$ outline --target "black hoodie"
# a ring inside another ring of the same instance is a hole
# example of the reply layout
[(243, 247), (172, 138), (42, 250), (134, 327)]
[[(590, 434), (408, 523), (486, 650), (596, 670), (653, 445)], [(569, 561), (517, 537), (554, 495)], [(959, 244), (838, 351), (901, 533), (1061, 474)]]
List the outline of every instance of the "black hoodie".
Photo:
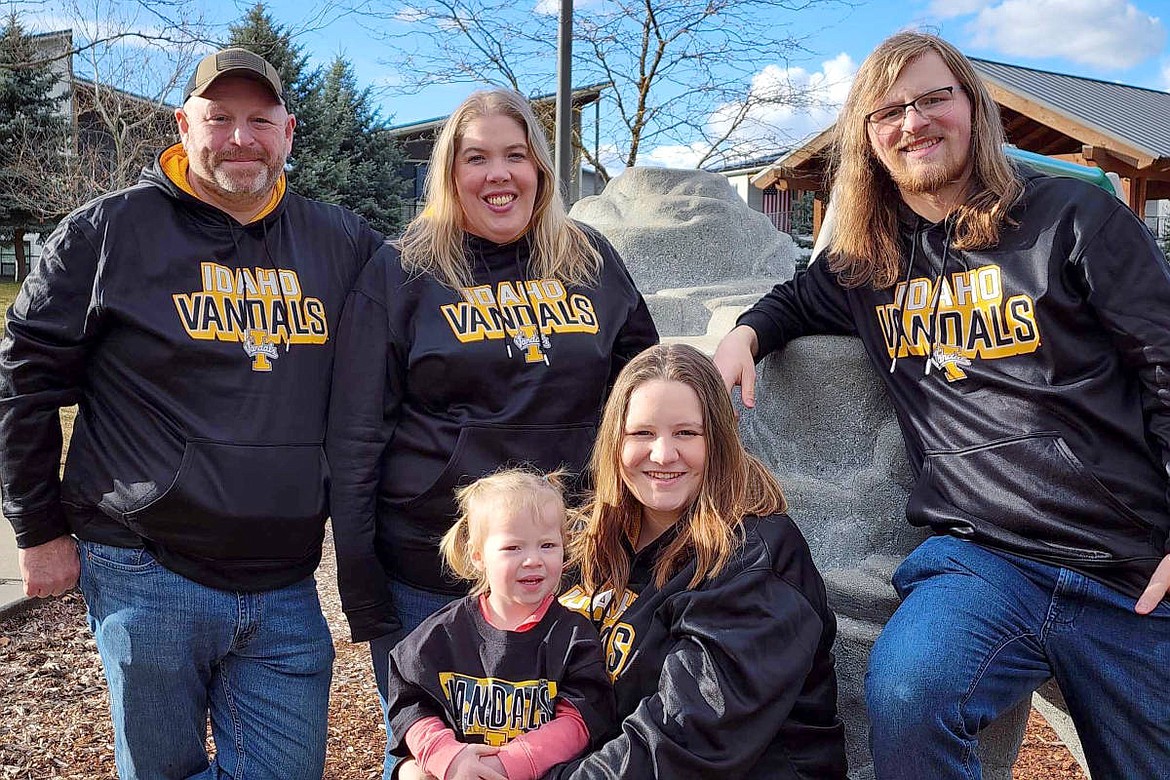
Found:
[(802, 534), (787, 515), (743, 519), (742, 544), (722, 572), (692, 588), (693, 560), (656, 588), (653, 571), (660, 555), (679, 534), (678, 523), (637, 553), (625, 544), (630, 561), (629, 583), (619, 599), (610, 591), (591, 594), (578, 585), (561, 597), (561, 603), (590, 617), (599, 628), (617, 701), (618, 723), (597, 752), (554, 769), (547, 777), (559, 780), (731, 780), (761, 778), (776, 780), (846, 780), (845, 730), (837, 712), (837, 688), (832, 649), (837, 627), (823, 584)]
[(907, 509), (909, 522), (1048, 563), (1071, 568), (1136, 598), (1169, 548), (1170, 514), (1167, 497), (1170, 456), (1170, 268), (1145, 225), (1123, 204), (1100, 189), (1072, 179), (1029, 175), (997, 247), (963, 253), (950, 246), (950, 225), (907, 217), (902, 224), (902, 250), (910, 260), (905, 282), (889, 289), (843, 288), (822, 258), (790, 282), (779, 285), (739, 319), (758, 333), (760, 358), (799, 336), (817, 333), (858, 334), (893, 401), (917, 481)]
[(529, 464), (544, 471), (563, 466), (578, 474), (589, 456), (604, 400), (619, 370), (636, 354), (657, 341), (657, 333), (644, 301), (616, 252), (597, 232), (586, 230), (604, 258), (598, 281), (590, 287), (567, 287), (554, 280), (528, 278), (529, 250), (526, 238), (503, 246), (472, 237), (467, 244), (475, 286), (461, 292), (442, 285), (432, 276), (406, 273), (394, 248), (387, 247), (365, 268), (346, 304), (339, 334), (327, 448), (333, 479), (331, 503), (341, 599), (355, 642), (375, 638), (400, 628), (388, 590), (388, 576), (429, 592), (466, 593), (466, 586), (444, 576), (437, 542), (455, 519), (453, 489), (508, 464)]
[[(74, 212), (54, 231), (10, 311), (0, 353), (0, 462), (5, 516), (14, 524), (19, 547), (36, 546), (71, 531), (81, 538), (121, 546), (145, 546), (167, 567), (212, 588), (249, 591), (283, 587), (311, 574), (319, 560), (326, 510), (327, 471), (322, 450), (336, 325), (344, 298), (362, 265), (381, 245), (381, 237), (353, 213), (286, 192), (257, 220), (245, 226), (176, 185), (167, 172), (182, 182), (182, 147), (172, 147), (130, 188), (104, 196)], [(58, 407), (79, 404), (63, 479), (59, 483), (60, 435)]]

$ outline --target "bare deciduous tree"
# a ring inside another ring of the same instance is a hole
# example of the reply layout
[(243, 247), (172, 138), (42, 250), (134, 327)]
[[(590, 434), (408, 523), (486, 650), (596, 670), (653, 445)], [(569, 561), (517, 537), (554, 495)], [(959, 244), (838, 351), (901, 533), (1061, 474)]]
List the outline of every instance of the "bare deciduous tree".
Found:
[[(594, 0), (580, 3), (574, 12), (574, 81), (577, 85), (604, 83), (608, 85), (601, 132), (621, 166), (633, 166), (647, 149), (669, 144), (684, 144), (695, 148), (699, 166), (743, 153), (741, 139), (761, 109), (771, 106), (803, 107), (813, 99), (804, 88), (783, 81), (752, 79), (765, 64), (786, 63), (809, 55), (803, 39), (793, 34), (783, 20), (835, 6), (845, 8), (849, 0)], [(408, 92), (443, 83), (502, 83), (529, 95), (549, 89), (555, 76), (556, 0), (536, 0), (536, 6), (519, 6), (511, 0), (363, 0), (354, 10), (378, 19), (386, 39), (395, 45), (394, 63), (402, 69), (402, 90)], [(607, 180), (606, 154), (579, 137), (575, 141), (587, 161)], [(777, 145), (794, 139), (766, 136), (777, 128), (754, 127), (751, 136)]]
[(51, 4), (19, 3), (22, 14), (35, 20), (37, 10), (50, 13), (56, 34), (31, 36), (24, 61), (5, 61), (1, 66), (12, 70), (47, 69), (58, 80), (59, 110), (67, 128), (64, 133), (47, 133), (31, 125), (20, 128), (4, 153), (3, 185), (6, 200), (31, 218), (24, 225), (14, 226), (19, 274), (25, 273), (21, 238), (25, 230), (50, 225), (90, 198), (135, 183), (144, 164), (177, 138), (172, 103), (181, 80), (189, 73), (197, 57), (207, 50), (207, 29), (192, 0), (66, 0)]

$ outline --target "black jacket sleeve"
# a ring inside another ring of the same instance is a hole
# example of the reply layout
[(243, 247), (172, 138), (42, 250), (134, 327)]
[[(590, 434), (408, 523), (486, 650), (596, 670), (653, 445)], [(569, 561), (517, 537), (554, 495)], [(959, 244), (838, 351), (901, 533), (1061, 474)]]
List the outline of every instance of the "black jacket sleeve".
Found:
[(389, 324), (386, 296), (389, 263), (399, 263), (397, 251), (385, 245), (366, 266), (345, 305), (338, 328), (326, 447), (331, 476), (330, 505), (337, 561), (339, 593), (354, 641), (365, 641), (401, 630), (390, 593), (387, 575), (375, 551), (376, 507), (383, 453), (393, 433), (404, 388), (405, 346)]
[(564, 678), (558, 690), (558, 699), (563, 699), (573, 705), (584, 721), (588, 730), (591, 746), (598, 747), (605, 736), (609, 734), (616, 721), (616, 704), (612, 684), (604, 664), (604, 652), (596, 630), (584, 617), (574, 616), (580, 619), (574, 629), (567, 653)]
[(7, 316), (6, 334), (0, 345), (0, 484), (3, 490), (3, 513), (15, 529), (18, 548), (33, 547), (69, 533), (60, 501), (59, 470), (63, 445), (58, 409), (79, 402), (88, 356), (101, 328), (100, 292), (96, 283), (99, 253), (88, 224), (75, 218), (62, 223), (46, 242), (40, 260), (29, 274)]
[(714, 588), (683, 592), (672, 608), (674, 645), (665, 656), (657, 691), (647, 697), (622, 721), (620, 734), (583, 760), (556, 768), (548, 777), (581, 780), (596, 778), (653, 778), (726, 779), (745, 777), (775, 737), (794, 705), (813, 666), (824, 627), (821, 617), (804, 595), (769, 568), (755, 568), (743, 571)]
[(756, 332), (758, 344), (757, 361), (794, 339), (802, 336), (818, 334), (856, 335), (856, 327), (846, 299), (845, 291), (838, 283), (835, 275), (828, 268), (827, 260), (822, 256), (790, 280), (777, 285), (750, 309), (738, 318), (737, 325), (748, 325)]
[[(1170, 266), (1147, 228), (1128, 208), (1117, 202), (1112, 212), (1095, 234), (1088, 237), (1081, 249), (1069, 259), (1079, 269), (1087, 289), (1087, 299), (1128, 366), (1135, 371), (1139, 381), (1147, 432), (1167, 476), (1167, 500), (1170, 505)], [(1170, 538), (1168, 534), (1164, 552), (1170, 555)]]

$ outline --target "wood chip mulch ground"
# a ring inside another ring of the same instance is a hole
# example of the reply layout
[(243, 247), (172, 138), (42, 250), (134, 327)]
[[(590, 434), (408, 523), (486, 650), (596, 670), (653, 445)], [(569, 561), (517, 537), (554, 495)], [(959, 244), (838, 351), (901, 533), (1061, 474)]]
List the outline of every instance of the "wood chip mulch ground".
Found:
[[(36, 602), (0, 621), (0, 780), (103, 780), (116, 778), (106, 688), (94, 642), (86, 625), (84, 604), (79, 594), (73, 592), (62, 598)], [(337, 654), (333, 680), (325, 777), (329, 780), (375, 780), (380, 774), (384, 736), (366, 645), (351, 645), (336, 593), (332, 550), (327, 548), (318, 577), (323, 609), (335, 638)], [(1016, 780), (1086, 780), (1075, 761), (1038, 714), (1033, 712), (1013, 775)]]

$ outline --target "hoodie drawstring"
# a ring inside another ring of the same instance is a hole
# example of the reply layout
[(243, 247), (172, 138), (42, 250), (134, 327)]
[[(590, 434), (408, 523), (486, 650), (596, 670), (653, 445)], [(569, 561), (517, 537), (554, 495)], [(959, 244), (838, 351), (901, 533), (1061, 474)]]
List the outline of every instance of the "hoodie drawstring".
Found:
[(943, 258), (940, 271), (935, 281), (935, 289), (931, 308), (930, 321), (930, 327), (928, 333), (928, 346), (924, 374), (928, 376), (931, 371), (936, 343), (936, 333), (938, 325), (937, 315), (941, 299), (941, 291), (946, 279), (946, 275), (950, 259), (950, 248), (953, 225), (953, 221), (949, 217), (946, 222), (946, 227), (943, 250)]
[[(947, 217), (943, 251), (943, 257), (940, 271), (935, 278), (934, 292), (932, 296), (930, 313), (927, 351), (925, 357), (924, 375), (929, 375), (931, 371), (936, 340), (937, 319), (941, 296), (942, 285), (945, 279), (950, 260), (950, 251), (954, 221)], [(900, 307), (894, 312), (895, 326), (895, 342), (889, 372), (894, 374), (898, 359), (898, 352), (903, 342), (907, 342), (903, 313), (909, 292), (909, 284), (917, 254), (917, 246), (923, 232), (920, 218), (912, 239), (911, 252), (905, 276), (902, 282), (902, 298)]]
[(912, 240), (911, 253), (905, 276), (902, 283), (902, 301), (898, 309), (894, 312), (895, 328), (895, 340), (892, 359), (888, 373), (895, 373), (898, 357), (898, 350), (906, 338), (903, 317), (906, 300), (909, 293), (908, 285), (916, 257), (917, 244), (920, 233), (920, 227), (916, 226), (915, 233)]

